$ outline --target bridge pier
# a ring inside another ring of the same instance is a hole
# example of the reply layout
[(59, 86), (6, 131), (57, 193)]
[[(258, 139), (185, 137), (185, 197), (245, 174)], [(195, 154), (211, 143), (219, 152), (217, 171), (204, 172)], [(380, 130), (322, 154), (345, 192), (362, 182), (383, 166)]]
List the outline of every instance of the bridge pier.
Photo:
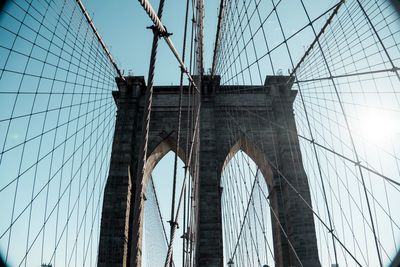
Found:
[[(199, 209), (198, 228), (197, 253), (196, 258), (197, 266), (206, 266), (215, 267), (223, 266), (222, 222), (221, 213), (220, 180), (217, 163), (216, 156), (218, 152), (217, 138), (218, 134), (216, 131), (217, 128), (215, 120), (216, 115), (215, 108), (215, 99), (213, 93), (209, 94), (203, 89), (200, 123), (199, 179), (199, 190), (198, 201)], [(205, 86), (210, 85), (210, 92), (213, 92), (215, 88), (210, 84), (205, 84)]]
[[(219, 267), (226, 266), (229, 259), (223, 259), (221, 200), (220, 178), (224, 167), (240, 148), (249, 155), (258, 166), (265, 179), (269, 189), (269, 199), (271, 210), (274, 251), (277, 266), (300, 266), (299, 259), (304, 266), (320, 266), (312, 212), (307, 205), (311, 205), (308, 181), (303, 168), (293, 111), (293, 102), (297, 93), (291, 89), (291, 82), (285, 76), (267, 77), (265, 86), (219, 86), (219, 77), (203, 76), (202, 85), (200, 127), (198, 196), (196, 200), (197, 228), (195, 240), (195, 266)], [(144, 193), (148, 177), (159, 160), (170, 150), (176, 150), (176, 118), (179, 90), (178, 86), (155, 87), (149, 137), (148, 160), (146, 167), (145, 177), (137, 177), (137, 162), (141, 139), (141, 127), (143, 112), (143, 102), (145, 86), (143, 77), (126, 77), (126, 81), (117, 80), (119, 91), (114, 93), (118, 110), (109, 177), (106, 185), (103, 208), (98, 262), (98, 266), (141, 266), (141, 249), (143, 209), (134, 210), (143, 205), (143, 199), (135, 197), (135, 186), (142, 183)], [(184, 160), (185, 149), (178, 148), (177, 154)], [(182, 132), (181, 146), (186, 147), (185, 132)], [(254, 115), (243, 112), (229, 112), (245, 108)], [(182, 130), (186, 128), (184, 115)], [(258, 120), (256, 116), (260, 116), (266, 120)], [(240, 127), (232, 127), (236, 123), (240, 123)], [(183, 103), (188, 102), (185, 94)], [(132, 171), (128, 175), (129, 165)], [(241, 89), (232, 94), (235, 89)], [(303, 199), (299, 199), (299, 192)]]
[(111, 158), (109, 174), (106, 185), (104, 195), (98, 258), (98, 267), (112, 267), (127, 266), (129, 261), (129, 236), (131, 209), (131, 199), (134, 185), (131, 180), (129, 171), (134, 163), (132, 152), (134, 145), (134, 134), (136, 130), (138, 107), (138, 103), (141, 89), (144, 84), (144, 79), (141, 77), (134, 77), (123, 81), (122, 79), (116, 78), (119, 91), (112, 92), (117, 106), (116, 122), (114, 136)]

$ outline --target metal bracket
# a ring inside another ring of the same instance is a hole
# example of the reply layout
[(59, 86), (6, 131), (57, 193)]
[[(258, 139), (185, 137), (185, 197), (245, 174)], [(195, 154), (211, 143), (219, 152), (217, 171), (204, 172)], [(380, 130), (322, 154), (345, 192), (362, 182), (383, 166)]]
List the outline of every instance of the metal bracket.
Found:
[(154, 26), (156, 25), (152, 25), (145, 28), (150, 29), (154, 32), (152, 33), (156, 34), (159, 38), (166, 37), (168, 37), (172, 35), (174, 34), (169, 32), (168, 31), (167, 29), (164, 25), (165, 31), (166, 32), (161, 32), (158, 27)]

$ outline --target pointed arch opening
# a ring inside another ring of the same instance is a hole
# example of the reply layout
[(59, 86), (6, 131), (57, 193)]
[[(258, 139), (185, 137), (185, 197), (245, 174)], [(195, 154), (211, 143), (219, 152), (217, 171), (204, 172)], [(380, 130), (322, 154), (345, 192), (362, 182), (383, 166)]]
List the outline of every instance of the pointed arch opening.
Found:
[[(171, 136), (172, 132), (170, 135), (157, 144), (152, 146), (151, 144), (148, 151), (149, 151), (145, 167), (145, 171), (143, 179), (144, 179), (144, 191), (146, 191), (149, 180), (152, 173), (155, 168), (160, 161), (170, 152), (177, 153), (179, 160), (185, 164), (185, 153), (184, 149), (180, 148), (177, 149), (176, 144), (176, 140)], [(173, 164), (170, 165), (173, 166)]]
[[(169, 222), (171, 214), (171, 209), (174, 166), (174, 162), (175, 152), (178, 156), (175, 207), (177, 206), (179, 195), (184, 177), (185, 155), (182, 149), (176, 150), (176, 143), (173, 138), (167, 137), (153, 148), (149, 147), (151, 152), (147, 159), (147, 163), (145, 167), (144, 184), (144, 196), (145, 196), (143, 217), (142, 262), (142, 267), (151, 266), (163, 266), (166, 258), (168, 245), (170, 241), (170, 226)], [(181, 266), (182, 250), (182, 245), (180, 236), (182, 236), (183, 227), (177, 230), (175, 239), (173, 245), (173, 261), (175, 266)], [(180, 215), (178, 222), (179, 225), (183, 225), (182, 218)]]
[(273, 172), (270, 165), (268, 164), (268, 160), (263, 152), (252, 142), (245, 137), (241, 137), (231, 148), (225, 158), (224, 162), (222, 166), (222, 173), (224, 170), (231, 161), (234, 156), (240, 151), (244, 152), (258, 167), (266, 182), (271, 188), (273, 185)]
[(273, 183), (273, 176), (272, 171), (266, 160), (264, 155), (250, 142), (244, 138), (240, 138), (230, 150), (224, 162), (221, 173), (221, 207), (223, 236), (224, 258), (224, 264), (233, 264), (233, 266), (274, 266), (276, 262), (275, 257), (273, 231), (273, 211), (270, 207), (269, 191)]

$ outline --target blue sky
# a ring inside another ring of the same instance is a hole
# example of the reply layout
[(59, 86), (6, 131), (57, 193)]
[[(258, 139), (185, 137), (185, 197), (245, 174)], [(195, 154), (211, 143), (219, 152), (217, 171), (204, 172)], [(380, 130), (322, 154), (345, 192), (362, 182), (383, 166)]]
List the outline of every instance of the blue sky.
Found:
[[(0, 146), (6, 152), (1, 155), (0, 170), (0, 198), (5, 219), (0, 222), (1, 233), (9, 226), (15, 193), (17, 215), (43, 186), (44, 190), (35, 200), (32, 210), (33, 217), (31, 235), (26, 238), (29, 212), (24, 212), (15, 224), (10, 246), (11, 264), (16, 265), (43, 222), (45, 206), (58, 208), (53, 214), (59, 214), (60, 228), (68, 213), (58, 211), (70, 210), (73, 218), (69, 228), (69, 239), (61, 236), (54, 215), (49, 219), (45, 244), (52, 246), (60, 241), (57, 260), (63, 262), (74, 247), (64, 245), (75, 238), (75, 229), (81, 233), (74, 257), (81, 258), (86, 254), (92, 264), (96, 261), (97, 236), (89, 234), (98, 231), (100, 201), (108, 168), (110, 148), (102, 145), (111, 143), (114, 124), (115, 107), (110, 90), (116, 89), (113, 70), (96, 43), (89, 48), (90, 38), (74, 40), (75, 36), (84, 37), (86, 27), (80, 27), (78, 20), (72, 22), (72, 28), (80, 31), (65, 34), (62, 28), (51, 30), (43, 29), (35, 19), (40, 18), (36, 11), (30, 10), (33, 16), (25, 18), (22, 9), (28, 8), (28, 0), (15, 0), (21, 7), (10, 5), (7, 11), (11, 13), (0, 18), (0, 64), (1, 68), (0, 89)], [(399, 82), (392, 74), (383, 73), (363, 78), (356, 77), (336, 79), (361, 159), (369, 167), (398, 181), (400, 141)], [(152, 32), (146, 28), (151, 22), (137, 0), (103, 1), (85, 0), (84, 4), (92, 17), (97, 28), (118, 64), (125, 72), (147, 77), (152, 36)], [(315, 139), (321, 144), (347, 156), (353, 156), (344, 124), (332, 85), (326, 81), (301, 84)], [(343, 240), (352, 235), (343, 220), (344, 216), (353, 216), (356, 223), (364, 221), (365, 208), (359, 191), (359, 179), (356, 167), (322, 149), (317, 151), (321, 159), (325, 179), (330, 188), (329, 199), (332, 209), (338, 212), (343, 208), (343, 216), (337, 216), (336, 224)], [(332, 34), (336, 24), (323, 37), (321, 43), (335, 74), (387, 68), (388, 63), (372, 35), (353, 45), (336, 43), (334, 38), (355, 39), (353, 28), (368, 33), (368, 26), (362, 21), (353, 25), (339, 37)], [(380, 227), (382, 240), (390, 244), (388, 254), (394, 254), (393, 242), (398, 244), (399, 231), (395, 231), (394, 240), (389, 230), (394, 226), (385, 216), (390, 207), (395, 223), (400, 221), (399, 214), (392, 206), (400, 200), (398, 190), (382, 182), (382, 178), (366, 172), (368, 188), (385, 208), (373, 205), (376, 219), (385, 218)], [(169, 218), (173, 153), (168, 153), (153, 170), (165, 222)], [(177, 84), (179, 80), (178, 64), (162, 39), (159, 44), (155, 85)], [(182, 52), (182, 40), (184, 5), (181, 0), (166, 1), (163, 20), (178, 51)], [(304, 165), (311, 183), (315, 208), (326, 219), (313, 151), (308, 141), (301, 140)], [(205, 1), (205, 70), (211, 66), (217, 14), (218, 1)], [(282, 1), (278, 9), (282, 17), (289, 18), (282, 22), (287, 35), (308, 24), (298, 1)], [(321, 59), (319, 51), (314, 49), (297, 75), (301, 81), (327, 75), (323, 63), (313, 64)], [(379, 31), (398, 67), (400, 60), (399, 44), (392, 32), (398, 33), (399, 24), (392, 23), (387, 27), (380, 27)], [(309, 28), (288, 42), (295, 65), (314, 38)], [(303, 106), (297, 96), (294, 106), (299, 134), (310, 137)], [(291, 68), (285, 48), (280, 47), (272, 54), (275, 70), (281, 69), (284, 74)], [(277, 21), (272, 17), (265, 26), (272, 46), (283, 40)], [(334, 2), (310, 0), (305, 2), (312, 18), (317, 16)], [(329, 262), (329, 257), (324, 243), (326, 236), (321, 225), (317, 225), (321, 260)], [(57, 22), (57, 12), (62, 9), (62, 1), (54, 1), (54, 8), (46, 18), (45, 26)], [(262, 71), (260, 79), (253, 79), (253, 84), (262, 84), (265, 75), (273, 74), (266, 57), (260, 63)], [(39, 241), (32, 247), (30, 259), (25, 264), (38, 264), (41, 250)], [(257, 44), (258, 57), (267, 50), (260, 35), (254, 37)], [(62, 49), (83, 58), (77, 66), (70, 63), (69, 55), (63, 53)], [(371, 236), (367, 235), (363, 241), (370, 254), (374, 253)], [(349, 204), (353, 193), (360, 201), (360, 207)], [(48, 50), (37, 48), (47, 46), (54, 33), (58, 36)], [(1, 250), (6, 251), (7, 238), (6, 234), (0, 241)], [(36, 0), (35, 5), (41, 12), (46, 8), (41, 0)], [(41, 36), (37, 38), (29, 27), (41, 29)], [(234, 66), (223, 62), (220, 69), (229, 71)], [(362, 227), (355, 227), (356, 236), (365, 236)], [(74, 7), (73, 0), (66, 13), (61, 16), (64, 20)], [(80, 216), (87, 213), (92, 219), (80, 222)], [(78, 199), (75, 210), (67, 197)], [(317, 30), (324, 24), (325, 17), (315, 23)], [(243, 83), (250, 84), (250, 76), (246, 73), (243, 78)], [(52, 258), (53, 250), (47, 250), (44, 259)], [(378, 15), (374, 17), (381, 25), (389, 16), (382, 19)], [(64, 193), (62, 204), (57, 205), (57, 197)], [(262, 7), (268, 10), (270, 2), (262, 1)], [(256, 60), (256, 56), (250, 49), (248, 58)], [(345, 19), (353, 13), (343, 11), (342, 15)], [(80, 199), (80, 191), (84, 192), (86, 199)], [(252, 21), (253, 30), (257, 28), (257, 21)], [(255, 66), (249, 72), (256, 77)], [(49, 131), (44, 136), (37, 137), (42, 131)], [(64, 171), (59, 171), (59, 166), (66, 164)], [(59, 145), (59, 149), (51, 152), (54, 145)], [(339, 49), (343, 58), (335, 56)], [(63, 57), (58, 63), (57, 52)], [(85, 73), (85, 78), (73, 73)], [(77, 150), (77, 156), (67, 160)], [(50, 197), (46, 204), (46, 189)], [(180, 180), (183, 173), (180, 161)], [(66, 136), (70, 137), (66, 143), (62, 142)], [(51, 179), (50, 187), (44, 186)], [(387, 191), (391, 201), (385, 198)], [(238, 82), (233, 79), (226, 84)], [(42, 59), (51, 64), (43, 64)], [(39, 94), (31, 94), (36, 89)], [(354, 248), (360, 256), (359, 248)], [(179, 253), (175, 262), (179, 263)]]
[[(398, 172), (394, 166), (398, 160), (382, 151), (398, 151), (400, 129), (394, 125), (400, 125), (396, 94), (371, 94), (391, 87), (397, 92), (392, 79), (377, 79), (373, 83), (367, 80), (353, 78), (337, 80), (340, 93), (351, 122), (351, 130), (356, 137), (356, 145), (363, 160), (367, 165), (379, 170), (391, 177), (398, 178)], [(94, 1), (87, 0), (85, 3), (89, 11), (94, 12), (94, 20), (98, 29), (122, 68), (126, 71), (131, 69), (134, 75), (147, 75), (150, 46), (152, 35), (145, 27), (150, 25), (150, 21), (140, 5), (135, 1), (128, 1), (116, 6), (110, 2), (96, 6)], [(329, 82), (301, 84), (315, 137), (322, 144), (348, 155), (352, 155), (347, 135), (340, 133), (346, 131), (343, 120), (334, 113), (340, 109), (334, 97), (334, 90)], [(328, 43), (327, 38), (321, 40), (334, 74), (348, 73), (371, 67), (377, 69), (385, 67), (384, 59), (378, 58), (374, 47), (367, 51), (370, 61), (362, 61), (358, 52), (360, 44), (349, 47), (342, 47), (344, 62), (336, 61), (335, 56), (330, 54), (329, 46), (333, 45), (331, 38)], [(322, 150), (318, 152), (322, 162), (323, 175), (330, 190), (346, 190), (345, 184), (350, 182), (350, 190), (359, 190), (359, 183), (346, 177), (358, 178), (357, 169), (345, 163), (341, 165), (341, 161)], [(301, 140), (305, 168), (310, 178), (314, 207), (327, 220), (313, 154), (308, 142)], [(177, 84), (179, 75), (176, 61), (165, 45), (161, 42), (157, 63), (156, 84)], [(294, 32), (308, 23), (299, 1), (282, 1), (278, 10), (283, 19), (282, 23), (287, 36)], [(176, 47), (181, 51), (183, 4), (179, 1), (166, 1), (163, 22), (173, 34), (172, 39)], [(217, 14), (218, 1), (205, 1), (205, 69), (209, 68), (211, 64)], [(313, 34), (310, 28), (306, 28), (301, 34), (290, 40), (288, 43), (295, 65), (313, 40)], [(298, 72), (299, 79), (317, 78), (327, 74), (322, 62), (320, 71), (312, 61), (321, 55), (314, 49), (305, 64), (306, 67)], [(395, 203), (398, 198), (396, 190), (384, 188), (379, 177), (366, 173), (369, 187), (383, 204), (386, 189), (392, 197), (391, 203)], [(341, 203), (340, 192), (332, 191), (329, 196), (331, 208), (338, 213), (342, 207), (347, 217), (350, 211), (355, 212), (356, 220), (362, 221), (361, 216), (366, 213), (365, 206), (356, 214), (354, 205)], [(291, 66), (283, 45), (272, 54), (275, 70), (280, 69), (284, 75)], [(271, 47), (283, 40), (277, 20), (273, 17), (265, 24)], [(304, 1), (312, 19), (333, 5), (336, 1)], [(298, 96), (294, 105), (300, 135), (309, 136), (303, 107)], [(255, 67), (251, 71), (253, 78), (253, 84), (262, 84), (265, 75), (273, 74), (266, 57), (261, 61), (262, 75), (259, 81)], [(321, 262), (332, 260), (324, 247), (327, 238), (319, 224), (317, 230), (320, 244)], [(343, 217), (335, 216), (338, 230), (344, 239), (351, 234), (343, 224)], [(261, 34), (256, 34), (255, 39), (257, 46), (258, 58), (265, 50)], [(314, 24), (318, 32), (328, 17), (324, 16)], [(364, 241), (370, 244), (367, 249), (371, 255), (375, 252), (369, 235)], [(381, 130), (372, 131), (369, 127), (372, 123), (381, 125)], [(157, 168), (161, 170), (169, 166), (165, 158)], [(391, 239), (391, 232), (384, 232), (381, 237), (386, 241)], [(260, 7), (270, 11), (270, 3), (262, 1)], [(363, 236), (362, 228), (355, 230), (355, 235)], [(344, 92), (363, 93), (361, 98)], [(250, 78), (247, 74), (244, 78), (244, 83), (250, 84)], [(391, 50), (394, 58), (398, 59), (398, 51)], [(249, 58), (255, 60), (256, 56), (250, 50)], [(118, 19), (111, 21), (107, 18), (118, 15)], [(257, 29), (257, 21), (252, 21), (253, 29)], [(359, 24), (359, 30), (367, 29), (363, 24)], [(389, 228), (390, 222), (386, 221), (381, 223)], [(353, 53), (355, 63), (348, 60)], [(386, 30), (382, 29), (381, 35), (386, 35)], [(393, 218), (398, 219), (397, 214), (392, 214)], [(387, 253), (394, 253), (393, 247)], [(375, 211), (375, 216), (379, 216), (379, 212)], [(370, 260), (375, 261), (374, 257), (370, 256)], [(338, 163), (342, 168), (336, 169)], [(350, 40), (353, 36), (344, 37)], [(157, 6), (153, 0), (153, 8)], [(382, 108), (388, 110), (378, 112)], [(328, 243), (327, 248), (332, 249)]]
[[(146, 81), (148, 70), (152, 38), (152, 31), (145, 28), (152, 24), (146, 13), (137, 1), (120, 1), (117, 6), (114, 1), (104, 1), (101, 5), (96, 1), (88, 0), (84, 2), (100, 34), (109, 48), (119, 67), (123, 69), (126, 75), (131, 71), (133, 75), (145, 76)], [(173, 170), (173, 152), (170, 152), (161, 160), (154, 170), (153, 175), (163, 215), (165, 228), (169, 237), (169, 224), (170, 210)], [(163, 40), (160, 40), (156, 66), (155, 85), (175, 85), (179, 83), (180, 70), (176, 60)], [(171, 39), (181, 55), (182, 45), (185, 6), (184, 1), (166, 1), (164, 10), (163, 21), (169, 32), (173, 33)], [(205, 63), (207, 67), (211, 66), (213, 44), (215, 37), (215, 30), (218, 1), (212, 1), (206, 5), (205, 32), (205, 44), (206, 50)], [(181, 234), (182, 228), (180, 228), (175, 240), (174, 257), (177, 266), (181, 266)], [(177, 195), (178, 196), (183, 176), (183, 163), (179, 159)], [(144, 251), (145, 262), (154, 259), (153, 252)], [(153, 6), (156, 10), (159, 3), (152, 1)], [(185, 55), (188, 63), (189, 54)], [(181, 221), (182, 215), (182, 210), (179, 217)], [(187, 50), (189, 51), (189, 40)]]
[[(150, 20), (138, 1), (127, 0), (119, 1), (117, 5), (114, 1), (103, 1), (100, 5), (97, 1), (89, 0), (83, 1), (93, 20), (100, 34), (110, 49), (118, 64), (124, 70), (126, 75), (130, 69), (136, 75), (142, 75), (147, 77), (152, 37), (152, 31), (145, 28), (152, 24)], [(182, 45), (185, 5), (185, 1), (166, 1), (163, 18), (162, 20), (169, 32), (173, 33), (171, 38), (180, 54), (182, 50)], [(175, 84), (179, 83), (179, 71), (178, 64), (167, 46), (162, 39), (159, 43), (159, 48), (157, 58), (157, 69), (155, 79), (155, 84)], [(205, 4), (206, 8), (205, 29), (205, 64), (207, 68), (211, 66), (213, 44), (215, 35), (218, 1), (210, 1)], [(158, 2), (152, 1), (153, 8), (157, 11)]]

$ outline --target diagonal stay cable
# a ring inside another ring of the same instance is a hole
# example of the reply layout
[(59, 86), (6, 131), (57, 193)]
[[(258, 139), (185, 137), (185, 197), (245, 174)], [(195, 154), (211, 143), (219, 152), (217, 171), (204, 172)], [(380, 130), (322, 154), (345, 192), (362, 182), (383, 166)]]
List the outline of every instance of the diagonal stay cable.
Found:
[[(143, 118), (141, 133), (142, 133), (141, 139), (142, 139), (140, 148), (137, 172), (137, 176), (142, 178), (137, 180), (134, 197), (134, 209), (135, 213), (132, 218), (133, 222), (133, 226), (129, 233), (130, 237), (133, 233), (133, 240), (134, 248), (132, 249), (131, 256), (134, 265), (140, 265), (140, 249), (141, 230), (140, 232), (142, 222), (140, 218), (143, 211), (143, 206), (141, 203), (144, 197), (143, 195), (144, 181), (147, 159), (147, 154), (149, 137), (153, 92), (153, 87), (157, 54), (158, 42), (161, 33), (153, 29), (153, 37), (151, 51), (149, 68), (147, 86), (145, 94)], [(157, 18), (162, 18), (165, 0), (160, 0), (158, 9)]]
[[(151, 186), (154, 193), (155, 204), (156, 204), (158, 216), (159, 216), (159, 222), (160, 222), (163, 234), (163, 238), (166, 244), (167, 246), (168, 244), (168, 239), (164, 223), (162, 222), (164, 221), (163, 218), (161, 211), (161, 210), (157, 193), (156, 187), (154, 183), (153, 177), (154, 176), (150, 175), (150, 180), (149, 182)], [(172, 267), (176, 266), (174, 265), (176, 264), (172, 261), (171, 260)]]
[[(278, 165), (270, 160), (266, 159), (268, 164), (282, 177), (284, 182), (288, 185), (306, 206), (308, 208), (327, 230), (328, 232), (332, 230), (331, 229), (328, 225), (313, 208), (303, 196), (281, 171)], [(362, 266), (359, 262), (355, 257), (345, 245), (337, 236), (336, 234), (332, 232), (331, 235), (352, 258), (357, 264), (358, 266)], [(232, 114), (229, 112), (226, 113), (231, 116), (233, 118)], [(243, 132), (245, 136), (247, 136), (247, 132)], [(270, 210), (273, 211), (273, 209)]]
[[(175, 206), (175, 201), (176, 189), (177, 175), (178, 153), (180, 148), (181, 136), (182, 112), (183, 90), (183, 79), (184, 73), (182, 68), (181, 70), (180, 77), (179, 96), (179, 100), (177, 116), (176, 152), (174, 156), (173, 180), (172, 193), (171, 213), (170, 218), (170, 243), (168, 247), (166, 259), (165, 266), (169, 266), (171, 261), (172, 253), (172, 244), (175, 234), (175, 226), (178, 221), (174, 220)], [(186, 60), (185, 59), (186, 51), (186, 41), (188, 21), (189, 1), (187, 0), (186, 4), (186, 8), (184, 22), (183, 44), (182, 53), (182, 61)]]
[[(340, 109), (343, 114), (343, 118), (345, 122), (348, 133), (353, 150), (356, 163), (359, 162), (359, 153), (356, 148), (355, 141), (352, 133), (350, 129), (348, 118), (343, 105), (342, 100), (339, 94), (338, 90), (337, 85), (334, 79), (331, 79), (331, 82), (337, 97), (339, 104)], [(372, 227), (374, 238), (377, 254), (379, 260), (380, 266), (383, 266), (382, 261), (381, 254), (379, 248), (378, 241), (378, 237), (375, 228), (375, 224), (373, 218), (369, 200), (366, 187), (364, 176), (362, 170), (360, 166), (358, 166), (359, 171), (362, 182), (364, 192)], [(316, 42), (320, 51), (327, 70), (329, 76), (332, 76), (332, 72), (331, 67), (328, 62), (324, 51), (318, 38), (316, 38)], [(309, 14), (305, 8), (302, 0), (301, 2), (308, 19), (310, 20)], [(314, 35), (317, 36), (317, 34), (313, 25), (311, 25)]]
[[(313, 50), (315, 45), (319, 40), (321, 36), (322, 36), (329, 25), (331, 24), (332, 20), (337, 14), (342, 4), (344, 4), (345, 1), (343, 0), (338, 3), (333, 11), (329, 17), (326, 21), (324, 25), (319, 32), (315, 37), (312, 43), (311, 43), (306, 51), (295, 67), (292, 71), (290, 75), (291, 77), (295, 75), (297, 71), (300, 66), (305, 60), (309, 54), (311, 50)], [(312, 25), (311, 21), (309, 25)]]
[[(246, 221), (246, 217), (247, 217), (250, 205), (256, 183), (256, 179), (255, 179), (254, 179), (251, 190), (249, 198), (243, 218), (243, 220), (241, 224), (240, 229), (235, 246), (232, 254), (230, 258), (231, 259), (233, 259), (236, 253), (242, 233), (243, 233), (244, 226)], [(256, 173), (257, 176), (258, 171), (258, 167)], [(256, 178), (256, 176), (254, 177)]]
[(199, 93), (199, 89), (196, 85), (193, 78), (189, 72), (184, 62), (175, 47), (172, 41), (169, 37), (170, 34), (168, 33), (166, 28), (161, 21), (154, 10), (149, 1), (145, 0), (138, 0), (143, 7), (147, 14), (148, 14), (160, 36), (164, 39), (177, 60), (183, 73), (185, 73), (188, 78), (190, 82)]
[(117, 72), (119, 77), (124, 80), (124, 78), (120, 69), (119, 69), (112, 56), (98, 32), (91, 18), (86, 9), (81, 1), (82, 0), (76, 0), (77, 3), (85, 17), (88, 23), (92, 29), (101, 46), (106, 54), (112, 65), (113, 65)]
[(218, 17), (217, 29), (215, 41), (213, 57), (211, 75), (214, 76), (215, 74), (215, 73), (217, 65), (217, 54), (219, 49), (221, 36), (222, 24), (224, 12), (224, 0), (220, 0), (219, 14)]
[[(358, 162), (339, 152), (316, 141), (298, 133), (296, 133), (292, 130), (288, 129), (281, 125), (277, 123), (273, 122), (270, 123), (277, 127), (278, 127), (283, 130), (290, 132), (297, 135), (300, 138), (311, 143), (313, 143), (318, 147), (331, 153), (357, 166), (359, 166), (363, 169), (376, 175), (386, 180), (392, 184), (393, 186), (395, 185), (400, 187), (400, 183), (397, 181), (371, 168), (366, 165), (362, 164), (362, 162)], [(265, 120), (266, 119), (257, 114), (253, 113), (253, 115)]]

